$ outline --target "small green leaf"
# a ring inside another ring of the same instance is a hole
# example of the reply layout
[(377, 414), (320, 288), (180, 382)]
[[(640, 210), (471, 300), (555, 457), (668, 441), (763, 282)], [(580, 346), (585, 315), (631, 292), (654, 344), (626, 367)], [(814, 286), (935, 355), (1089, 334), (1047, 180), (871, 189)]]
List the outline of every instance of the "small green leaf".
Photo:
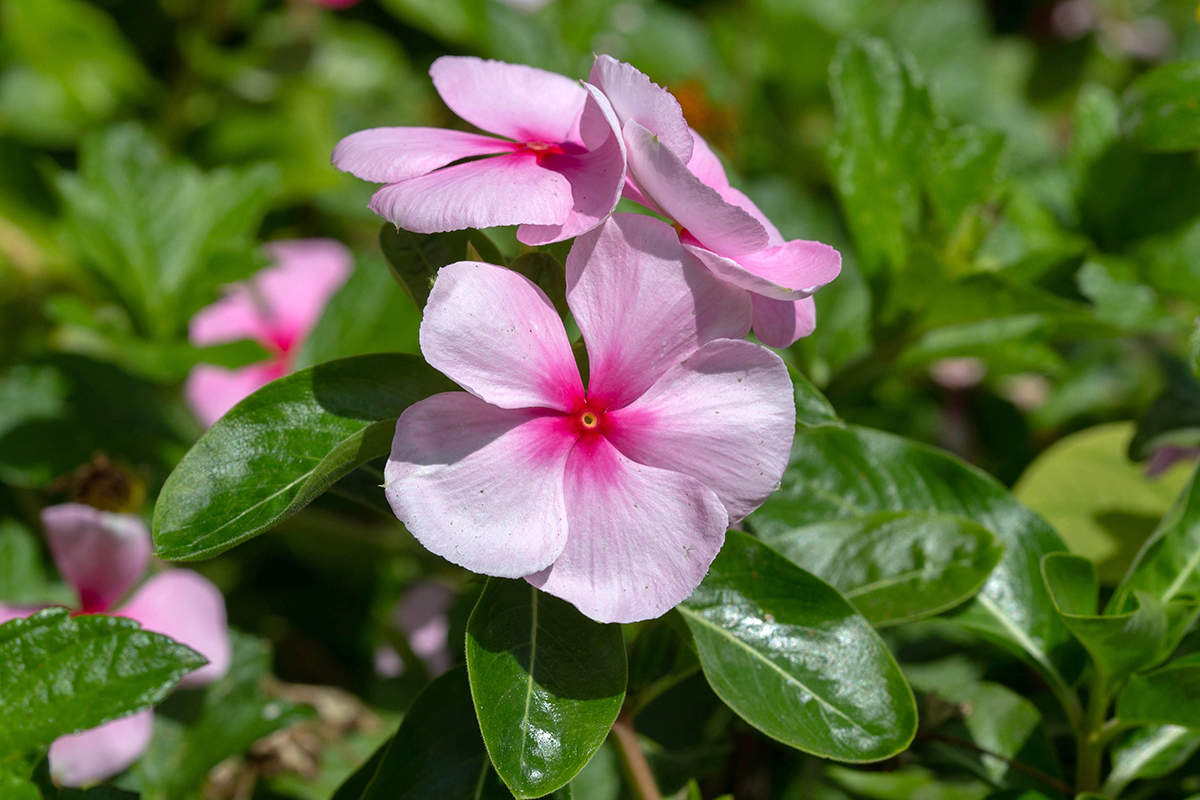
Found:
[(1147, 673), (1132, 675), (1118, 697), (1116, 713), (1122, 724), (1131, 725), (1170, 724), (1200, 730), (1200, 653), (1195, 653)]
[(380, 247), (396, 280), (406, 291), (418, 309), (423, 310), (438, 271), (443, 266), (468, 259), (468, 244), (487, 263), (504, 264), (499, 251), (487, 236), (479, 231), (467, 230), (430, 234), (418, 234), (384, 223), (379, 234)]
[(1114, 745), (1111, 751), (1112, 769), (1103, 787), (1104, 794), (1110, 797), (1120, 796), (1130, 782), (1137, 779), (1165, 777), (1180, 768), (1200, 747), (1200, 732), (1178, 725), (1162, 725), (1135, 730)]
[(763, 539), (793, 562), (832, 584), (875, 626), (894, 624), (937, 614), (966, 601), (980, 589), (1003, 555), (1003, 546), (983, 527), (962, 518), (935, 514), (887, 512), (794, 529), (777, 536), (764, 535)]
[(143, 631), (136, 622), (120, 617), (89, 615), (73, 617), (65, 608), (53, 608), (0, 626), (0, 753), (18, 752), (51, 742), (59, 736), (91, 728), (144, 709), (161, 700), (186, 673), (207, 663), (200, 655), (162, 635)]
[(804, 428), (818, 427), (824, 425), (845, 425), (827, 399), (806, 376), (789, 368), (789, 372), (793, 383), (798, 426)]
[(1153, 70), (1139, 78), (1129, 89), (1123, 98), (1121, 127), (1126, 136), (1146, 150), (1161, 152), (1185, 151), (1200, 149), (1200, 61), (1195, 60), (1165, 65)]
[(378, 354), (341, 359), (296, 372), (258, 390), (223, 417), (193, 446), (165, 483), (155, 509), (154, 530), (158, 556), (170, 559), (193, 559), (214, 555), (266, 530), (307, 505), (340, 478), (368, 460), (389, 453), (396, 419), (409, 405), (437, 393), (457, 388), (415, 355)]
[(497, 772), (517, 798), (541, 797), (567, 784), (587, 763), (604, 742), (624, 699), (627, 674), (625, 648), (620, 625), (593, 622), (564, 600), (542, 593), (524, 581), (490, 578), (470, 618), (467, 629), (466, 659), (474, 702), (482, 734)]
[(715, 693), (750, 724), (772, 737), (803, 751), (843, 761), (863, 762), (884, 759), (906, 748), (916, 733), (916, 703), (893, 658), (869, 624), (837, 591), (747, 534), (731, 531), (701, 586), (679, 608), (694, 637), (704, 672)]

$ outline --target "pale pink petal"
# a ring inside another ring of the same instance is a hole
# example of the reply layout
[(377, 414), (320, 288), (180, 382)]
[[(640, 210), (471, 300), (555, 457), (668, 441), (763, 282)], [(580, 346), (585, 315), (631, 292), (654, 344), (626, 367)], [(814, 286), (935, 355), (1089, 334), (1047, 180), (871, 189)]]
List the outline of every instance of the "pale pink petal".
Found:
[(417, 127), (386, 127), (359, 131), (342, 139), (333, 150), (332, 162), (335, 167), (365, 180), (380, 183), (394, 183), (424, 174), (464, 158), (513, 152), (519, 145), (492, 137), (457, 130)]
[(231, 661), (231, 643), (227, 624), (225, 603), (220, 590), (207, 579), (194, 571), (183, 569), (169, 569), (157, 574), (140, 587), (128, 603), (113, 613), (140, 622), (145, 630), (165, 635), (201, 654), (210, 662), (185, 676), (179, 685), (192, 687), (206, 684), (225, 676)]
[(749, 197), (739, 190), (727, 184), (715, 187), (721, 196), (727, 203), (740, 207), (761, 224), (767, 232), (768, 236), (767, 246), (777, 246), (783, 244), (785, 240), (778, 229)]
[(636, 398), (672, 366), (705, 342), (720, 338), (741, 338), (748, 332), (752, 314), (747, 293), (718, 280), (683, 249), (673, 228), (659, 220), (643, 215), (618, 213), (595, 230), (577, 239), (566, 261), (568, 303), (583, 334), (590, 359), (589, 402), (596, 408), (620, 407)]
[(426, 549), (474, 572), (501, 577), (519, 577), (547, 567), (561, 551), (568, 536), (562, 483), (565, 464), (576, 438), (564, 424), (564, 416), (523, 409), (500, 409), (464, 392), (439, 394), (410, 406), (398, 419), (391, 455), (385, 469), (385, 494), (397, 517)]
[(82, 611), (90, 613), (106, 611), (136, 583), (147, 567), (152, 548), (150, 532), (144, 521), (137, 515), (107, 513), (83, 504), (67, 503), (41, 509), (41, 520), (50, 550), (60, 574), (78, 592)]
[(841, 255), (834, 247), (816, 241), (794, 240), (753, 253), (732, 258), (723, 256), (695, 243), (693, 237), (684, 235), (684, 246), (701, 261), (719, 278), (754, 293), (780, 300), (795, 300), (811, 294), (837, 277), (841, 268)]
[(704, 139), (694, 130), (689, 130), (693, 140), (693, 148), (691, 160), (687, 162), (688, 169), (705, 184), (719, 191), (729, 188), (730, 184), (722, 163)]
[(759, 251), (768, 245), (768, 233), (756, 219), (743, 209), (724, 200), (717, 190), (704, 184), (670, 148), (639, 123), (632, 120), (624, 124), (629, 174), (637, 186), (651, 203), (688, 231), (705, 247), (728, 256), (736, 256)]
[(728, 517), (717, 495), (691, 476), (642, 465), (625, 458), (600, 435), (581, 440), (566, 463), (566, 491), (569, 534), (564, 550), (549, 568), (527, 577), (531, 584), (576, 606), (584, 615), (601, 622), (631, 622), (658, 617), (690, 595), (703, 578), (724, 540)]
[(620, 62), (607, 55), (599, 55), (595, 61), (587, 81), (606, 95), (611, 103), (622, 128), (632, 119), (661, 140), (678, 158), (682, 163), (687, 164), (693, 153), (693, 139), (679, 103), (666, 89), (654, 83), (644, 74), (628, 63)]
[(522, 275), (500, 266), (464, 261), (440, 269), (428, 300), (420, 330), (420, 348), (428, 362), (475, 396), (502, 408), (541, 407), (571, 412), (579, 405), (583, 392), (580, 375), (561, 319), (542, 290)]
[(447, 167), (429, 174), (386, 186), (377, 191), (370, 202), (370, 209), (399, 227), (418, 233), (433, 233), (472, 228), (484, 228), (519, 224), (560, 225), (566, 222), (575, 204), (570, 184), (564, 176), (540, 164), (537, 156), (529, 151), (477, 160)]
[(528, 66), (466, 56), (441, 56), (430, 67), (430, 74), (436, 89), (446, 105), (460, 117), (481, 129), (522, 142), (565, 143), (571, 139), (587, 96), (579, 82), (558, 74)]
[(153, 710), (149, 709), (76, 734), (60, 737), (52, 743), (49, 752), (49, 766), (51, 775), (58, 784), (68, 787), (82, 787), (104, 780), (118, 774), (134, 764), (149, 746), (153, 736), (154, 722)]
[(190, 372), (183, 389), (188, 404), (203, 425), (208, 428), (248, 395), (285, 374), (282, 365), (270, 362), (232, 370), (213, 365), (199, 364)]
[(606, 98), (589, 85), (590, 96), (582, 118), (581, 130), (585, 142), (600, 142), (581, 155), (551, 155), (543, 158), (542, 165), (561, 174), (570, 183), (574, 205), (566, 221), (561, 225), (521, 225), (516, 236), (524, 244), (541, 245), (573, 238), (593, 229), (612, 213), (621, 197), (625, 179), (625, 146), (614, 116)]
[(759, 295), (751, 294), (753, 306), (753, 326), (756, 337), (764, 344), (771, 347), (784, 348), (788, 347), (800, 338), (808, 336), (816, 329), (816, 307), (812, 297), (806, 297), (794, 302), (772, 299)]
[(262, 343), (269, 342), (268, 309), (264, 298), (251, 292), (245, 284), (234, 284), (225, 295), (212, 304), (198, 311), (189, 322), (189, 341), (193, 346), (202, 347), (246, 339), (250, 339)]
[(393, 622), (408, 638), (409, 645), (414, 654), (420, 658), (430, 676), (435, 677), (447, 671), (453, 662), (448, 646), (449, 621), (447, 614), (456, 597), (456, 593), (446, 585), (429, 581), (416, 581), (405, 593), (393, 614)]
[(256, 290), (265, 301), (267, 312), (266, 322), (273, 340), (265, 343), (284, 353), (296, 351), (319, 321), (329, 300), (349, 278), (354, 266), (353, 255), (345, 245), (333, 239), (298, 239), (270, 241), (265, 247), (277, 264), (261, 271), (250, 280), (251, 291)]
[(21, 619), (30, 616), (38, 610), (37, 608), (28, 608), (12, 606), (0, 603), (0, 625), (16, 619)]
[(691, 475), (717, 494), (729, 514), (730, 522), (737, 522), (759, 506), (777, 488), (788, 461), (795, 428), (795, 412), (792, 383), (782, 360), (770, 350), (745, 340), (720, 340), (708, 343), (671, 370), (630, 405), (606, 416), (605, 436), (624, 455), (637, 463)]

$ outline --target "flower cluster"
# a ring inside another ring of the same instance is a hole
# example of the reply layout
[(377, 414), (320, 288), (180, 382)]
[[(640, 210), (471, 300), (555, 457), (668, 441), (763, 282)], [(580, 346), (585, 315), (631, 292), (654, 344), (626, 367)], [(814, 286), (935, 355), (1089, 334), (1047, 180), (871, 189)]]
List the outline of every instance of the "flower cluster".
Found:
[[(787, 347), (816, 326), (811, 294), (839, 274), (840, 255), (821, 242), (786, 240), (747, 196), (731, 186), (717, 157), (688, 125), (675, 98), (631, 66), (600, 55), (586, 83), (525, 66), (465, 57), (440, 57), (429, 72), (448, 108), (489, 135), (428, 128), (383, 128), (356, 132), (339, 143), (332, 158), (338, 168), (383, 185), (370, 207), (394, 225), (421, 233), (517, 224), (521, 243), (539, 245), (575, 238), (566, 263), (566, 301), (587, 349), (586, 387), (564, 325), (546, 295), (525, 277), (498, 265), (463, 261), (442, 268), (429, 297), (419, 339), (427, 361), (468, 391), (437, 395), (411, 406), (399, 419), (385, 478), (385, 493), (395, 513), (428, 549), (477, 573), (524, 579), (602, 622), (625, 622), (656, 617), (690, 595), (706, 573), (729, 528), (761, 504), (778, 484), (788, 459), (795, 423), (790, 377), (778, 355), (743, 338), (751, 331), (768, 346)], [(654, 214), (613, 213), (623, 196)]]

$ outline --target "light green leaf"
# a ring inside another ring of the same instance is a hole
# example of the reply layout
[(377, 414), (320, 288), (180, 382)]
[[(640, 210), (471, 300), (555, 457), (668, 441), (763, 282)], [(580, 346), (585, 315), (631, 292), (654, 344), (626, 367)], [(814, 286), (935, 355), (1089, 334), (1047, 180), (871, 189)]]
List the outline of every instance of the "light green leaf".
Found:
[(627, 672), (624, 640), (619, 625), (606, 625), (590, 620), (565, 601), (540, 592), (524, 581), (490, 578), (467, 624), (466, 657), (473, 699), (484, 741), (498, 773), (517, 798), (541, 797), (567, 784), (587, 763), (604, 742), (624, 700)]
[(137, 623), (125, 618), (95, 615), (72, 617), (67, 609), (53, 608), (0, 626), (0, 753), (19, 752), (52, 742), (58, 736), (85, 730), (149, 707), (161, 700), (186, 673), (206, 663), (197, 653), (159, 634), (142, 631)]
[(748, 535), (732, 530), (705, 579), (692, 596), (678, 607), (693, 635), (705, 675), (718, 696), (748, 722), (771, 737), (804, 751), (841, 761), (862, 762), (884, 759), (907, 747), (916, 732), (916, 703), (891, 655), (871, 626), (836, 590)]
[(1135, 730), (1122, 740), (1118, 741), (1111, 749), (1112, 769), (1103, 786), (1104, 794), (1110, 797), (1118, 797), (1130, 783), (1135, 779), (1165, 777), (1180, 768), (1200, 747), (1200, 732), (1178, 725), (1162, 725)]
[(352, 469), (389, 452), (397, 417), (411, 404), (439, 392), (458, 388), (414, 355), (378, 354), (337, 360), (300, 371), (265, 386), (241, 402), (207, 432), (186, 455), (165, 483), (155, 509), (154, 528), (158, 556), (170, 559), (195, 559), (215, 554), (264, 531), (304, 507)]
[(956, 606), (976, 594), (1002, 557), (1003, 547), (985, 528), (962, 518), (936, 514), (883, 512), (855, 519), (841, 520), (789, 530), (778, 535), (763, 535), (763, 539), (790, 560), (832, 584), (875, 626), (894, 624), (930, 616)]
[(1165, 65), (1142, 75), (1128, 90), (1123, 98), (1121, 128), (1126, 135), (1143, 149), (1160, 152), (1184, 151), (1200, 149), (1200, 61), (1194, 60)]
[(1147, 673), (1133, 675), (1117, 697), (1116, 715), (1121, 723), (1127, 725), (1178, 725), (1200, 731), (1200, 653), (1195, 653)]
[(953, 129), (937, 129), (931, 134), (932, 144), (926, 157), (922, 159), (924, 183), (936, 214), (945, 229), (953, 230), (965, 212), (973, 205), (981, 205), (991, 198), (1000, 175), (1005, 145), (1005, 137), (999, 133), (978, 131), (968, 126)]

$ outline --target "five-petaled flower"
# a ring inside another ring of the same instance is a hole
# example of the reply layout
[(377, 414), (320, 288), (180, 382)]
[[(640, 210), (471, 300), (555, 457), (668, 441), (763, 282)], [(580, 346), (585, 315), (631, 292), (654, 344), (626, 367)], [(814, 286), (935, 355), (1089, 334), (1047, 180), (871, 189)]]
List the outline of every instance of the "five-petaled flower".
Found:
[[(210, 663), (184, 677), (181, 686), (200, 686), (222, 677), (229, 668), (231, 653), (224, 600), (218, 588), (196, 572), (183, 569), (167, 569), (146, 580), (124, 604), (119, 603), (146, 571), (151, 553), (151, 536), (143, 520), (135, 515), (103, 512), (86, 505), (71, 503), (43, 508), (42, 522), (53, 559), (63, 579), (76, 590), (79, 614), (111, 614), (139, 621), (145, 630), (164, 634), (202, 654)], [(49, 755), (50, 771), (56, 781), (67, 786), (85, 786), (119, 773), (137, 760), (149, 745), (154, 730), (153, 712), (148, 710), (75, 734), (61, 737), (52, 744)], [(38, 609), (0, 606), (0, 623), (30, 614)]]
[(499, 266), (464, 261), (442, 268), (430, 295), (420, 336), (425, 359), (468, 391), (439, 394), (411, 406), (400, 417), (385, 474), (385, 493), (396, 514), (428, 549), (477, 573), (522, 578), (602, 622), (627, 622), (659, 616), (694, 591), (723, 543), (725, 530), (763, 502), (780, 481), (796, 425), (790, 379), (782, 360), (768, 349), (742, 339), (751, 324), (748, 294), (713, 277), (682, 245), (671, 226), (647, 216), (620, 214), (577, 240), (567, 260), (567, 300), (588, 350), (590, 373), (586, 391), (563, 324), (545, 295), (525, 277)]

